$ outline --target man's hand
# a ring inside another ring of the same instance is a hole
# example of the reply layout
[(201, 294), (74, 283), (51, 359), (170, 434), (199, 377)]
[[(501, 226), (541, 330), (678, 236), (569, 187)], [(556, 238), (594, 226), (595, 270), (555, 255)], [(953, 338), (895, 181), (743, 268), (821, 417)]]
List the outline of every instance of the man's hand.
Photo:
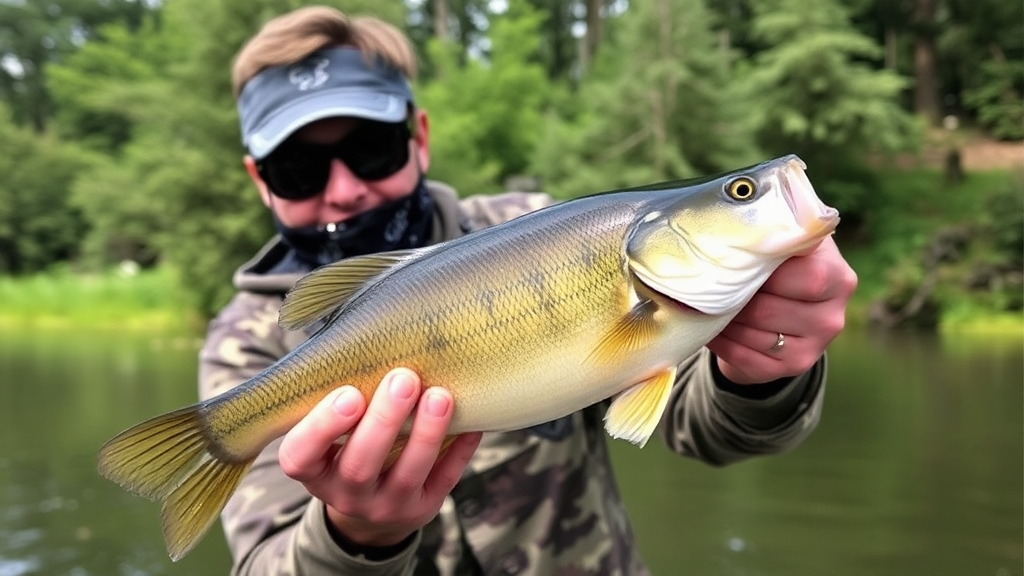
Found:
[[(328, 519), (343, 538), (362, 546), (383, 547), (398, 544), (427, 523), (436, 515), (445, 498), (457, 483), (480, 441), (480, 433), (462, 435), (441, 455), (440, 450), (453, 413), (453, 399), (448, 391), (436, 386), (422, 392), (419, 377), (407, 369), (395, 369), (386, 376), (375, 393), (368, 408), (362, 395), (353, 387), (342, 387), (327, 396), (285, 436), (278, 454), (284, 474), (303, 483), (312, 496), (326, 503)], [(385, 470), (385, 461), (404, 424), (415, 408), (415, 415), (408, 443), (392, 466)], [(351, 434), (343, 448), (334, 442), (346, 433)]]
[[(844, 328), (846, 306), (857, 285), (857, 276), (841, 255), (832, 238), (826, 238), (811, 254), (791, 258), (782, 264), (738, 315), (707, 347), (717, 356), (722, 375), (737, 383), (746, 384), (763, 383), (804, 373), (819, 359), (829, 344)], [(775, 347), (781, 334), (785, 341), (781, 347)]]

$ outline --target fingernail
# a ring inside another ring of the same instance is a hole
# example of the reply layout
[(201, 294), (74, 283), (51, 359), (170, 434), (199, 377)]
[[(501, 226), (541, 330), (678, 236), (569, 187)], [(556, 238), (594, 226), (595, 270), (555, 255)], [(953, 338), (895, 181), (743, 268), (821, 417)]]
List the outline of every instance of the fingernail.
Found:
[(333, 408), (338, 415), (347, 417), (355, 415), (358, 409), (358, 401), (359, 393), (353, 389), (345, 389), (338, 394), (333, 403)]
[(435, 393), (427, 393), (425, 400), (425, 410), (428, 415), (439, 418), (445, 416), (448, 411), (450, 403), (447, 397), (443, 394), (434, 392)]
[(400, 400), (406, 400), (412, 397), (415, 392), (415, 383), (406, 373), (397, 373), (390, 378), (389, 389), (393, 397)]

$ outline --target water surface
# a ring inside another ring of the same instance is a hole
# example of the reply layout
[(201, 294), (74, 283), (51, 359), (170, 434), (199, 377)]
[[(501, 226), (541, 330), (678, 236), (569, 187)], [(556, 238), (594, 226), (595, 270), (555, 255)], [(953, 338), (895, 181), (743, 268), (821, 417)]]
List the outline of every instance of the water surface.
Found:
[[(808, 442), (788, 454), (716, 469), (672, 455), (654, 441), (642, 450), (613, 441), (617, 471), (644, 556), (657, 575), (836, 575), (1020, 576), (1024, 552), (1024, 392), (1024, 344), (1020, 340), (847, 332), (834, 344), (823, 422)], [(142, 576), (227, 574), (230, 561), (218, 526), (182, 562), (169, 562), (160, 536), (158, 506), (127, 494), (95, 474), (95, 450), (110, 436), (136, 421), (195, 400), (196, 336), (7, 329), (0, 332), (0, 575)]]

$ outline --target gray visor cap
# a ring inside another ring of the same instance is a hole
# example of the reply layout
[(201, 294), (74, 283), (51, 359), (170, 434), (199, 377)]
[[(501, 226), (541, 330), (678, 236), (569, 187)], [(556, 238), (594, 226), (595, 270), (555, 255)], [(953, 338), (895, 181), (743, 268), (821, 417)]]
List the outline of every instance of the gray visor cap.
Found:
[(335, 47), (317, 51), (298, 63), (263, 69), (246, 83), (239, 97), (237, 107), (240, 118), (243, 145), (256, 160), (261, 160), (296, 130), (314, 121), (331, 117), (350, 116), (388, 122), (397, 122), (405, 119), (413, 98), (409, 84), (400, 71), (375, 57), (353, 48)]

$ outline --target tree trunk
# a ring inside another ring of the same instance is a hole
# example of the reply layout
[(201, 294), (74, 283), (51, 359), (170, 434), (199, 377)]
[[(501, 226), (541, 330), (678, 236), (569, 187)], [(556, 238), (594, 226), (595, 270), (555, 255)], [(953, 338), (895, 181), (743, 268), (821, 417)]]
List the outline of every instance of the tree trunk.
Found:
[(914, 0), (914, 28), (915, 32), (914, 51), (914, 70), (915, 78), (914, 101), (915, 113), (924, 117), (933, 125), (938, 125), (940, 117), (940, 108), (938, 88), (937, 62), (935, 44), (935, 7), (936, 0)]
[(587, 8), (586, 15), (586, 29), (581, 47), (580, 56), (580, 63), (583, 71), (587, 70), (599, 46), (601, 38), (603, 21), (600, 12), (604, 4), (604, 0), (587, 0), (586, 4)]
[[(673, 115), (676, 96), (676, 81), (674, 69), (670, 68), (659, 78), (662, 82), (660, 86), (655, 86), (650, 92), (652, 115), (652, 134), (654, 138), (654, 168), (659, 176), (666, 179), (669, 140), (668, 130), (669, 120)], [(657, 0), (657, 13), (659, 18), (657, 60), (659, 64), (669, 62), (673, 56), (673, 30), (672, 7), (669, 0)]]
[(895, 27), (891, 25), (886, 25), (884, 34), (885, 36), (885, 69), (893, 71), (897, 70), (898, 63), (897, 59), (898, 49), (898, 40), (897, 31)]
[(449, 15), (448, 0), (434, 0), (434, 29), (435, 37), (440, 40), (445, 41), (450, 39), (449, 32)]

